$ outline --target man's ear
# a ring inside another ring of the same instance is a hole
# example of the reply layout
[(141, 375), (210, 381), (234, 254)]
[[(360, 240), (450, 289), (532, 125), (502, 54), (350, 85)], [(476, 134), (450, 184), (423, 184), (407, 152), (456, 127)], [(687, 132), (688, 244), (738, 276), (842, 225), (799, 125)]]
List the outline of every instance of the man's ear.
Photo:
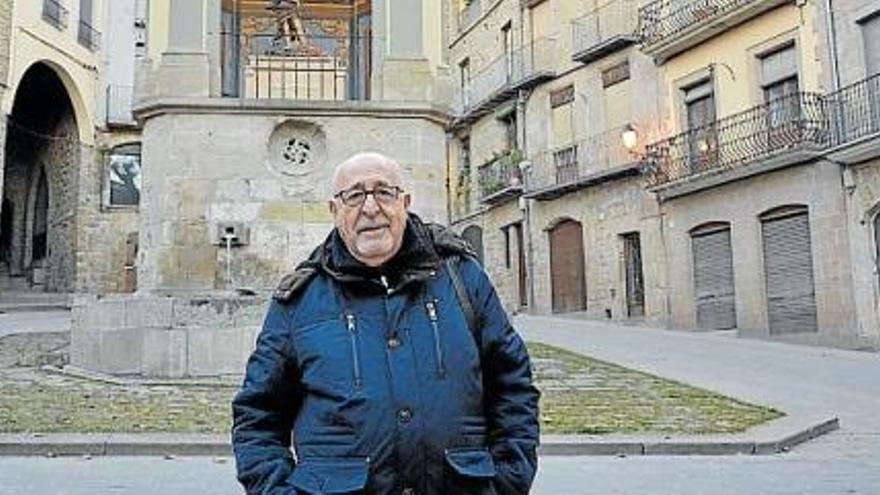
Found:
[(328, 208), (331, 215), (335, 217), (336, 213), (336, 209), (337, 207), (336, 203), (333, 199), (329, 199), (331, 200), (328, 200)]
[(404, 193), (403, 199), (403, 203), (406, 210), (408, 210), (411, 204), (411, 195), (408, 193)]

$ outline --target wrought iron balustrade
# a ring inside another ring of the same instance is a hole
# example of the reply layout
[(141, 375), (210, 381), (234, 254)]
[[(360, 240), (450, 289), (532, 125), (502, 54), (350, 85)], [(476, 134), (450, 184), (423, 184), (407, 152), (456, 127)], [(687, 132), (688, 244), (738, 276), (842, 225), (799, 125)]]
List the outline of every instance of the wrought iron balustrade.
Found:
[(539, 152), (530, 157), (532, 168), (528, 189), (531, 191), (574, 183), (586, 177), (623, 165), (637, 161), (635, 156), (624, 147), (621, 136), (623, 128), (619, 127), (599, 133), (565, 146)]
[(62, 29), (66, 27), (68, 23), (68, 9), (61, 4), (59, 0), (43, 0), (42, 11), (42, 18), (50, 24), (59, 29)]
[(880, 72), (868, 78), (847, 86), (835, 92), (828, 94), (825, 98), (831, 122), (833, 146), (846, 144), (873, 135), (880, 135)]
[(686, 32), (704, 27), (708, 21), (733, 11), (743, 6), (753, 3), (761, 2), (767, 0), (656, 0), (643, 6), (639, 10), (640, 36), (643, 45), (647, 47), (665, 42)]
[(828, 115), (824, 98), (820, 94), (800, 92), (781, 97), (701, 127), (691, 129), (646, 147), (647, 177), (647, 187), (656, 187), (700, 175), (718, 172), (747, 165), (778, 154), (798, 150), (819, 150), (828, 145), (830, 140)]
[(572, 22), (572, 30), (574, 57), (586, 63), (602, 55), (606, 52), (633, 43), (637, 40), (638, 20), (637, 4), (635, 0), (611, 0)]
[(101, 36), (100, 32), (93, 27), (90, 23), (84, 20), (80, 20), (78, 27), (78, 35), (77, 37), (80, 44), (92, 51), (96, 51), (99, 49)]
[(295, 39), (277, 34), (255, 33), (224, 33), (223, 87), (225, 96), (261, 99), (334, 100), (355, 100), (368, 99), (370, 70), (369, 56), (371, 37), (308, 35)]
[(552, 73), (557, 55), (555, 51), (555, 38), (542, 38), (512, 51), (508, 54), (503, 54), (493, 60), (473, 76), (463, 87), (462, 113), (466, 113), (478, 108), (483, 108), (495, 101), (499, 102), (510, 98), (517, 89), (531, 84)]
[(500, 199), (516, 193), (522, 190), (522, 177), (519, 165), (522, 160), (522, 156), (520, 150), (511, 150), (495, 157), (488, 162), (480, 166), (478, 170), (479, 184), (481, 193), (480, 200), (486, 202), (491, 202), (496, 198)]

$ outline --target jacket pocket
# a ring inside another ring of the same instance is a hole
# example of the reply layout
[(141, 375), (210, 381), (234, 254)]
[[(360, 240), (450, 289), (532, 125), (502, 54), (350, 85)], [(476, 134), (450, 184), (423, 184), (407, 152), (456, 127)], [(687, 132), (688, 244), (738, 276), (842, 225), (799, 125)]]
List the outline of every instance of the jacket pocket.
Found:
[(494, 495), (495, 493), (492, 482), (496, 475), (496, 469), (491, 455), (487, 449), (483, 447), (476, 448), (454, 448), (445, 450), (445, 458), (447, 466), (446, 473), (446, 493), (474, 495)]
[(290, 484), (303, 493), (313, 495), (321, 495), (325, 494), (354, 495), (363, 494), (367, 483), (369, 468), (369, 458), (349, 457), (325, 457), (304, 459), (297, 464), (289, 480)]

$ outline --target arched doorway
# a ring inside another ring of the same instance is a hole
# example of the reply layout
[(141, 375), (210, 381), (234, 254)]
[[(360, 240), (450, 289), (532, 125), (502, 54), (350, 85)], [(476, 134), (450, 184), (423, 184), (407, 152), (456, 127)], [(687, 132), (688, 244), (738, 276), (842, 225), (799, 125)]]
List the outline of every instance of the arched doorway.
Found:
[(555, 224), (549, 231), (551, 281), (552, 289), (552, 309), (554, 313), (577, 311), (586, 309), (586, 290), (584, 264), (583, 230), (579, 222), (569, 219), (565, 219)]
[(7, 276), (21, 278), (40, 290), (69, 292), (73, 290), (75, 279), (75, 234), (80, 162), (79, 129), (70, 95), (55, 69), (44, 63), (35, 63), (24, 75), (18, 85), (12, 112), (8, 118), (4, 157), (2, 231), (0, 238), (0, 260)]

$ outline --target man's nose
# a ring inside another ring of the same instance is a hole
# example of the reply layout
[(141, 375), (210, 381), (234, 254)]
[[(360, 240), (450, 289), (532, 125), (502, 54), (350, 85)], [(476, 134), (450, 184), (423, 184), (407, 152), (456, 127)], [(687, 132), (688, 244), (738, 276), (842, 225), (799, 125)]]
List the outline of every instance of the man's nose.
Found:
[(366, 195), (366, 197), (362, 206), (362, 213), (372, 216), (378, 214), (380, 210), (380, 208), (373, 193), (371, 193)]

